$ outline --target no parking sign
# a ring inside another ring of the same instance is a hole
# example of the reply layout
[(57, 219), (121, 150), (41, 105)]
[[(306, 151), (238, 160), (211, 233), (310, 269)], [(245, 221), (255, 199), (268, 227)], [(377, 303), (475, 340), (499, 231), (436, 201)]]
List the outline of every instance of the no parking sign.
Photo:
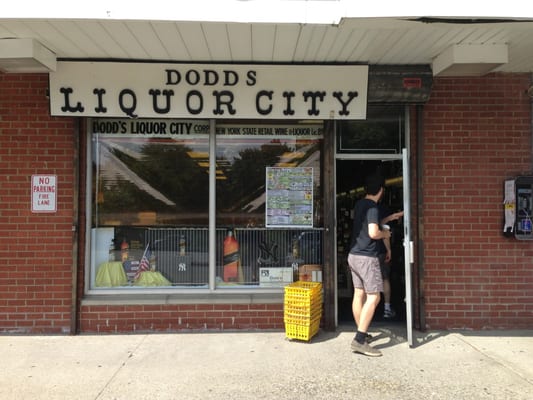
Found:
[(31, 189), (32, 195), (32, 212), (38, 213), (41, 212), (57, 212), (57, 175), (32, 175), (32, 185)]

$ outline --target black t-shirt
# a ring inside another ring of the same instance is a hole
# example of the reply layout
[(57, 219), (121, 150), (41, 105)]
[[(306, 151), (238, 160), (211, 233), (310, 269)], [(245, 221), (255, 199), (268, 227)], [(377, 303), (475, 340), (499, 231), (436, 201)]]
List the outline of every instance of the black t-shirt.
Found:
[[(381, 224), (381, 220), (382, 220), (392, 214), (392, 212), (388, 209), (389, 208), (381, 203), (379, 205), (378, 203), (379, 216), (379, 220)], [(378, 243), (378, 254), (386, 254), (387, 250), (383, 240), (379, 240)], [(390, 221), (388, 224), (390, 225)]]
[(356, 203), (354, 210), (354, 217), (352, 235), (352, 242), (350, 252), (351, 254), (375, 257), (378, 255), (378, 244), (379, 240), (375, 240), (369, 237), (368, 224), (372, 223), (379, 224), (379, 212), (376, 202), (369, 199), (363, 198)]

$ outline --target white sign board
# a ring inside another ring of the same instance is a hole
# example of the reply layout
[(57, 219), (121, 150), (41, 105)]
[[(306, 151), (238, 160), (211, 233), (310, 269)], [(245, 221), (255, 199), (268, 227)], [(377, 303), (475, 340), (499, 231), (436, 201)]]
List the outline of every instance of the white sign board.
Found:
[(313, 226), (313, 167), (266, 167), (266, 227), (284, 227), (295, 228), (299, 227), (304, 228)]
[(52, 115), (96, 117), (101, 118), (117, 117), (142, 118), (265, 119), (285, 120), (289, 119), (320, 120), (344, 119), (351, 120), (366, 119), (368, 66), (364, 65), (282, 65), (196, 64), (85, 62), (59, 61), (56, 71), (50, 73), (50, 107)]
[(282, 287), (287, 285), (293, 282), (293, 271), (292, 267), (268, 267), (264, 268), (260, 268), (260, 287)]
[(32, 203), (32, 212), (36, 213), (45, 212), (57, 212), (57, 175), (32, 175), (31, 183)]

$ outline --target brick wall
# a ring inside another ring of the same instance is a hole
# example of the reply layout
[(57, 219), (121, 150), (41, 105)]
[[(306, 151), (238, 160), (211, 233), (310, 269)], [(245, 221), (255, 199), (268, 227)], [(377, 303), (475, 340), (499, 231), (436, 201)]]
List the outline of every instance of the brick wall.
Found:
[(284, 329), (283, 318), (283, 304), (193, 304), (171, 305), (97, 305), (83, 306), (82, 311), (80, 331), (88, 333), (146, 332), (163, 332), (250, 330), (275, 330)]
[(424, 200), (423, 234), (425, 257), (425, 294), (426, 326), (432, 329), (476, 328), (531, 328), (533, 324), (533, 241), (520, 241), (503, 237), (503, 190), (504, 180), (523, 174), (531, 174), (532, 153), (531, 102), (525, 92), (530, 83), (530, 76), (525, 74), (508, 75), (493, 74), (480, 78), (436, 78), (431, 98), (425, 109), (423, 192)]
[[(533, 324), (533, 242), (503, 238), (503, 181), (516, 175), (532, 174), (531, 103), (525, 92), (530, 82), (530, 75), (509, 75), (493, 74), (483, 78), (439, 78), (435, 80), (432, 96), (424, 111), (424, 170), (421, 179), (424, 197), (424, 213), (420, 233), (424, 244), (425, 262), (424, 281), (426, 327), (432, 329), (530, 328)], [(76, 161), (76, 126), (71, 118), (50, 118), (46, 93), (48, 76), (40, 74), (0, 74), (0, 258), (0, 333), (69, 333), (71, 324), (73, 237), (72, 227), (75, 213), (75, 165), (83, 165), (83, 149)], [(263, 329), (283, 329), (283, 304), (225, 305), (166, 305), (86, 305), (79, 308), (78, 325), (81, 332), (110, 332)], [(33, 174), (54, 174), (58, 176), (58, 211), (50, 214), (31, 213), (30, 181)], [(80, 298), (83, 291), (83, 245), (78, 260), (78, 288)], [(83, 200), (83, 167), (80, 193)], [(82, 214), (79, 226), (84, 226)]]
[[(0, 333), (65, 333), (70, 331), (73, 239), (72, 227), (73, 219), (73, 120), (50, 117), (47, 96), (48, 74), (0, 74), (0, 282)], [(33, 174), (57, 174), (57, 212), (45, 214), (31, 212), (31, 178)]]

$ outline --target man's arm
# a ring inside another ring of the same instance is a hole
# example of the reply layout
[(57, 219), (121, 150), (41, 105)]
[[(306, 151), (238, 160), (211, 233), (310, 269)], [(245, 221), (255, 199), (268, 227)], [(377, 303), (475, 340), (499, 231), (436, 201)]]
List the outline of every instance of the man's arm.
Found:
[(379, 225), (375, 223), (371, 223), (368, 225), (368, 229), (369, 235), (370, 237), (375, 240), (386, 239), (390, 239), (392, 233), (388, 230), (380, 230)]
[(381, 220), (381, 224), (385, 224), (391, 221), (397, 220), (403, 217), (404, 213), (403, 211), (400, 211), (389, 215)]

